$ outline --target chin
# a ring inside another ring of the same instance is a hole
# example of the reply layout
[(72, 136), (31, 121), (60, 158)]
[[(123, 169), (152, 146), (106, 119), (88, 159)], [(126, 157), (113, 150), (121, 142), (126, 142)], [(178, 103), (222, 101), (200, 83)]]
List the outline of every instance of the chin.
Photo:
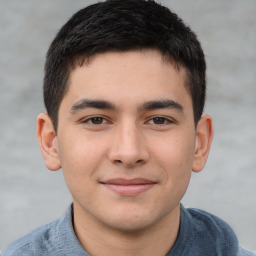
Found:
[(156, 223), (157, 223), (160, 218), (155, 217), (157, 216), (152, 216), (152, 213), (143, 213), (139, 214), (134, 211), (129, 210), (128, 212), (127, 209), (125, 213), (113, 214), (111, 217), (111, 219), (105, 220), (105, 224), (107, 225), (114, 230), (125, 233), (135, 233), (142, 232), (152, 226)]
[(123, 233), (127, 233), (131, 234), (143, 232), (144, 231), (151, 226), (151, 225), (150, 221), (148, 224), (145, 220), (126, 220), (128, 219), (121, 221), (117, 223), (112, 223), (111, 228), (116, 231)]

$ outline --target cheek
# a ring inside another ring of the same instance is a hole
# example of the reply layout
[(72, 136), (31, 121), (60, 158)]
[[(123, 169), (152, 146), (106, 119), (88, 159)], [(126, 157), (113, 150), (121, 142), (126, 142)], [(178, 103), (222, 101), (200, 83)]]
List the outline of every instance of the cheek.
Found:
[(65, 178), (67, 182), (75, 183), (75, 182), (79, 184), (85, 182), (90, 179), (92, 179), (95, 171), (102, 160), (104, 156), (104, 150), (103, 140), (99, 139), (91, 138), (79, 135), (75, 136), (67, 136), (59, 140), (59, 156), (62, 168)]
[(158, 148), (154, 147), (153, 149), (154, 158), (157, 162), (156, 164), (162, 169), (164, 182), (166, 182), (167, 186), (174, 187), (182, 189), (187, 186), (189, 181), (192, 169), (193, 160), (194, 152), (194, 142), (192, 138), (188, 136), (185, 137), (176, 135), (171, 138), (167, 138), (164, 140), (160, 140), (163, 142), (158, 144)]
[(62, 140), (59, 146), (59, 155), (61, 163), (63, 174), (68, 188), (74, 200), (79, 201), (79, 198), (83, 198), (86, 199), (87, 204), (90, 204), (91, 198), (85, 195), (93, 194), (93, 187), (95, 180), (94, 176), (97, 165), (99, 160), (100, 152), (96, 153), (96, 146), (90, 143), (90, 140), (83, 141), (80, 136), (80, 139), (72, 138), (68, 138), (64, 141)]
[(192, 137), (176, 136), (172, 136), (175, 138), (167, 138), (163, 140), (162, 140), (160, 144), (159, 142), (154, 144), (159, 146), (153, 146), (152, 151), (154, 151), (155, 156), (157, 154), (162, 163), (167, 165), (167, 166), (171, 165), (175, 165), (180, 168), (182, 169), (192, 165), (194, 153), (194, 141), (190, 138)]

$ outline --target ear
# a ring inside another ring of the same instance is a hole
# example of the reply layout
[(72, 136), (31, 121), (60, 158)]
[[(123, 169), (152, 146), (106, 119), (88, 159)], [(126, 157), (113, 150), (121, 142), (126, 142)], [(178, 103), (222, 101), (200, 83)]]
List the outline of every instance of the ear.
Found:
[(58, 154), (58, 146), (57, 137), (51, 119), (48, 114), (42, 113), (38, 115), (37, 122), (37, 137), (40, 147), (41, 152), (44, 158), (46, 167), (50, 170), (55, 171), (61, 168), (61, 167)]
[(210, 149), (211, 144), (213, 136), (213, 123), (212, 119), (210, 115), (204, 115), (200, 120), (197, 125), (196, 132), (196, 136), (195, 151), (192, 170), (195, 172), (200, 172), (203, 168), (206, 163)]

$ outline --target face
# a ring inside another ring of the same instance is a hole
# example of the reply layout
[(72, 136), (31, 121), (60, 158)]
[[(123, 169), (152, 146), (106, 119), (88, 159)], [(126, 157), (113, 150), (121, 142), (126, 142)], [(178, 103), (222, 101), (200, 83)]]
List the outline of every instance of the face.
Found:
[(159, 52), (151, 50), (120, 53), (107, 53), (96, 55), (89, 63), (75, 69), (71, 72), (69, 89), (62, 101), (59, 111), (59, 117), (58, 130), (55, 143), (57, 156), (64, 174), (66, 182), (73, 197), (75, 210), (82, 216), (104, 226), (119, 230), (140, 230), (152, 226), (161, 220), (170, 216), (179, 208), (179, 203), (185, 192), (189, 182), (194, 163), (194, 157), (196, 149), (196, 135), (191, 98), (184, 86), (185, 74), (182, 68), (178, 71), (169, 63), (163, 61)]

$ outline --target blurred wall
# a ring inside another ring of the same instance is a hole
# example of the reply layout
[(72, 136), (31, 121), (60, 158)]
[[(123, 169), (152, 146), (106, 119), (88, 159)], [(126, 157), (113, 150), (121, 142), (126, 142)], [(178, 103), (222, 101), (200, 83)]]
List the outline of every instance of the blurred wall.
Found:
[[(201, 208), (211, 212), (228, 221), (238, 234), (241, 244), (249, 249), (256, 249), (256, 87), (256, 15), (256, 0), (227, 0), (223, 1), (201, 0), (174, 0), (161, 1), (179, 14), (188, 25), (197, 33), (205, 51), (208, 64), (208, 98), (206, 111), (213, 116), (215, 123), (215, 136), (208, 163), (203, 172), (192, 176), (191, 184), (183, 201), (183, 205)], [(43, 69), (45, 54), (50, 43), (56, 33), (68, 18), (76, 11), (94, 1), (42, 0), (0, 0), (0, 54), (0, 207), (0, 251), (15, 239), (41, 225), (62, 216), (71, 200), (61, 173), (46, 170), (36, 141), (35, 128), (37, 114), (44, 111), (42, 100), (42, 89)]]

